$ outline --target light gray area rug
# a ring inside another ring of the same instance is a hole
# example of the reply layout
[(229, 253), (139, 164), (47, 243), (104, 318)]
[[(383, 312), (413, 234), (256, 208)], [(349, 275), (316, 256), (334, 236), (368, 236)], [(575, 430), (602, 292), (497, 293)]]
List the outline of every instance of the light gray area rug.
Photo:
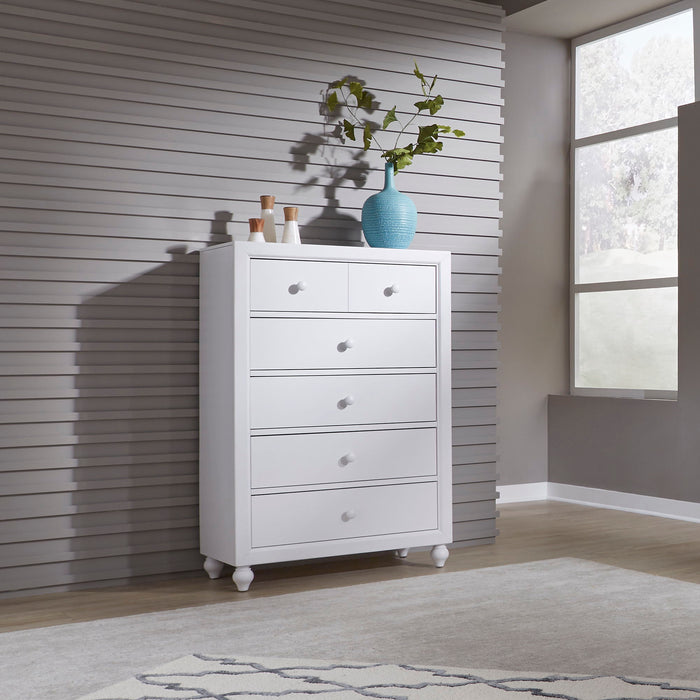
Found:
[(448, 568), (412, 578), (254, 599), (233, 592), (229, 603), (0, 634), (0, 697), (4, 700), (71, 700), (183, 656), (194, 654), (217, 654), (423, 665), (432, 667), (501, 668), (516, 672), (555, 672), (699, 681), (700, 673), (700, 586), (572, 558), (559, 559), (451, 573)]
[(520, 700), (545, 697), (569, 700), (651, 700), (668, 699), (687, 700), (700, 697), (700, 684), (602, 676), (516, 674), (490, 670), (439, 669), (409, 665), (343, 663), (304, 660), (190, 655), (101, 691), (84, 696), (81, 700), (217, 700), (240, 698), (318, 698), (332, 700), (371, 698), (386, 700)]

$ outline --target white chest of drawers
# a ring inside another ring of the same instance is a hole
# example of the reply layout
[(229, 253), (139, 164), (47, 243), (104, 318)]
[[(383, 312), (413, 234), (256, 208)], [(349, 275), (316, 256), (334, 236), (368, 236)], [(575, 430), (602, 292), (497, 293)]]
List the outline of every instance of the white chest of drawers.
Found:
[(296, 246), (235, 242), (202, 250), (200, 288), (200, 542), (208, 575), (219, 577), (225, 563), (235, 566), (233, 580), (239, 590), (247, 590), (253, 578), (251, 565), (393, 549), (405, 556), (409, 547), (431, 546), (435, 566), (444, 566), (452, 536), (451, 467), (450, 253), (323, 246)]

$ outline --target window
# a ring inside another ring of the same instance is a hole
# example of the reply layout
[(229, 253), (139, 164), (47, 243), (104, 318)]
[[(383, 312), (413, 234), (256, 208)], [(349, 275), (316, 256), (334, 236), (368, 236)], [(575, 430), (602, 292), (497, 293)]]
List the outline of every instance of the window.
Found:
[(573, 188), (572, 303), (572, 392), (630, 396), (673, 396), (677, 388), (677, 106), (695, 101), (692, 2), (685, 2), (573, 41), (573, 90), (574, 108), (572, 150)]

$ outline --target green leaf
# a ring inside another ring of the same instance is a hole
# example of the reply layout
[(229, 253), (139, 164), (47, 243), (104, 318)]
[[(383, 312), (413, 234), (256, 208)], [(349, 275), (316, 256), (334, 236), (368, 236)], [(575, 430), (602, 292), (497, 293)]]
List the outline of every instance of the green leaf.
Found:
[(460, 138), (466, 135), (464, 131), (458, 129), (454, 129), (452, 132), (454, 136)]
[(444, 100), (441, 95), (437, 95), (436, 97), (424, 100), (414, 103), (414, 105), (419, 111), (428, 110), (432, 116), (437, 113), (441, 109), (444, 104)]
[(414, 151), (412, 143), (407, 147), (398, 147), (382, 153), (382, 157), (388, 162), (393, 163), (395, 172), (406, 167), (412, 163)]
[(418, 67), (417, 62), (414, 61), (414, 74), (420, 80), (422, 85), (427, 85), (427, 82), (424, 75), (421, 72)]
[(418, 145), (428, 141), (433, 141), (437, 139), (438, 134), (439, 130), (439, 126), (435, 124), (419, 127), (418, 140), (417, 138)]
[(413, 158), (412, 154), (405, 154), (401, 156), (394, 162), (395, 172), (408, 166), (412, 164)]
[(355, 96), (355, 97), (359, 106), (362, 99), (364, 90), (362, 84), (359, 82), (354, 81), (350, 82), (348, 87), (351, 94)]
[(332, 90), (327, 97), (326, 103), (328, 108), (331, 113), (335, 111), (338, 105), (338, 97), (336, 92)]
[(429, 108), (430, 110), (430, 114), (433, 115), (441, 109), (444, 104), (444, 100), (441, 95), (437, 95), (436, 97), (431, 100), (431, 104)]
[(347, 82), (347, 78), (343, 78), (331, 84), (331, 88), (336, 89), (342, 88), (346, 83)]
[(354, 81), (349, 83), (348, 87), (350, 92), (355, 98), (357, 103), (357, 107), (367, 110), (371, 110), (372, 106), (373, 96), (370, 92), (364, 90), (363, 86), (360, 82)]
[(433, 154), (443, 150), (443, 143), (439, 141), (433, 141), (431, 140), (429, 141), (420, 142), (416, 145), (414, 153), (416, 155), (425, 153), (426, 154)]
[(395, 105), (391, 110), (388, 111), (383, 121), (382, 129), (386, 129), (391, 123), (399, 121), (398, 120), (395, 115), (396, 107)]
[(383, 158), (391, 162), (400, 156), (408, 154), (410, 155), (413, 151), (413, 147), (410, 143), (408, 147), (399, 147), (392, 149), (386, 151), (382, 153), (382, 158)]
[(355, 134), (355, 126), (350, 122), (346, 118), (343, 121), (343, 132), (349, 139), (353, 141), (356, 139)]
[(438, 77), (439, 76), (435, 75), (431, 83), (431, 84), (429, 89), (431, 93), (437, 81)]
[(370, 125), (366, 123), (364, 127), (363, 136), (363, 147), (366, 152), (371, 146), (372, 137)]
[(358, 107), (359, 107), (368, 111), (372, 109), (373, 95), (367, 91), (363, 91), (361, 98), (358, 102)]

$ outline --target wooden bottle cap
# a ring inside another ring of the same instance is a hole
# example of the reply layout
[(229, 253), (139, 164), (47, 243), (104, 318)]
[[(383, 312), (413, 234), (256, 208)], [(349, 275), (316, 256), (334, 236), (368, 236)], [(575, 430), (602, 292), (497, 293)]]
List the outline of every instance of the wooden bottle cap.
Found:
[(284, 207), (284, 215), (285, 221), (298, 221), (298, 207)]
[(260, 218), (249, 218), (250, 233), (257, 232), (263, 232), (264, 223), (264, 219)]
[(263, 209), (274, 209), (275, 197), (271, 195), (260, 195), (261, 207)]

